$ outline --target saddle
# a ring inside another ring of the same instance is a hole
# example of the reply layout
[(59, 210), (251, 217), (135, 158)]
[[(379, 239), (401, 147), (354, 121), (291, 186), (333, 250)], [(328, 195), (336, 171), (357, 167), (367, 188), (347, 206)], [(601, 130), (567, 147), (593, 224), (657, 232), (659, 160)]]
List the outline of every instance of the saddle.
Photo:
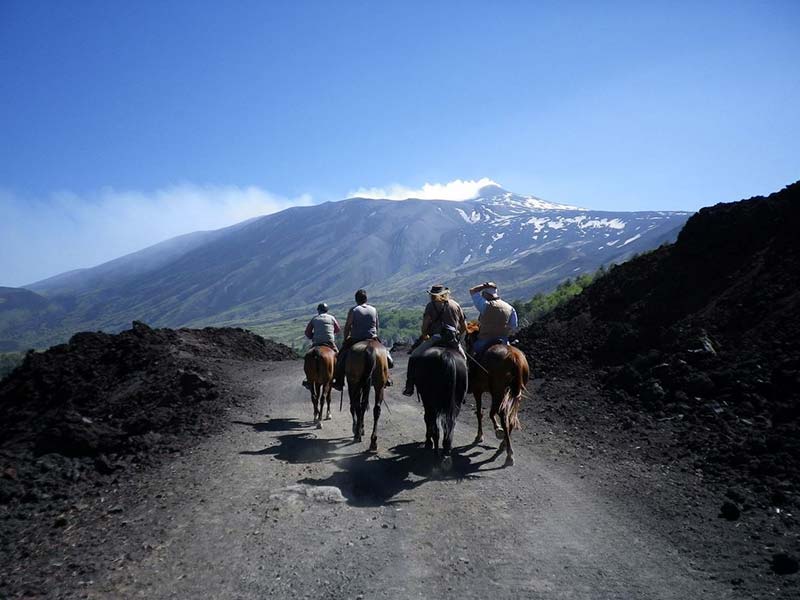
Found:
[(474, 354), (474, 358), (480, 363), (482, 360), (484, 355), (489, 349), (495, 345), (507, 345), (511, 344), (501, 337), (490, 339), (488, 343), (481, 352)]
[(460, 342), (458, 332), (448, 327), (443, 327), (440, 333), (440, 337), (434, 341), (432, 345), (434, 346), (457, 349)]

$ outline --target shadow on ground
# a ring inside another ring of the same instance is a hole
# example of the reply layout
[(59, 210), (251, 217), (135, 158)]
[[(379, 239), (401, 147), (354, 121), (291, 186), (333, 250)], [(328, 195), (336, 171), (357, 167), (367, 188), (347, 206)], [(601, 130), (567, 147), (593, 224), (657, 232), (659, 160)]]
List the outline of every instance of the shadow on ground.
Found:
[(299, 464), (323, 461), (332, 458), (339, 447), (348, 442), (350, 438), (325, 439), (316, 437), (310, 433), (298, 433), (277, 436), (278, 443), (267, 447), (261, 450), (250, 450), (240, 451), (242, 455), (274, 456), (278, 459), (291, 464)]
[(288, 419), (284, 418), (276, 418), (263, 422), (251, 422), (235, 420), (231, 423), (253, 427), (252, 428), (258, 432), (279, 432), (293, 430), (303, 428), (307, 426), (304, 422), (292, 418)]
[(409, 502), (395, 497), (401, 493), (433, 480), (460, 480), (478, 478), (481, 472), (503, 468), (499, 467), (481, 468), (497, 459), (499, 452), (483, 460), (472, 461), (480, 452), (462, 453), (475, 447), (471, 446), (454, 449), (449, 467), (420, 443), (414, 442), (395, 446), (389, 450), (391, 456), (382, 456), (360, 452), (334, 462), (341, 470), (324, 479), (304, 478), (298, 482), (310, 485), (338, 487), (351, 506), (369, 507)]

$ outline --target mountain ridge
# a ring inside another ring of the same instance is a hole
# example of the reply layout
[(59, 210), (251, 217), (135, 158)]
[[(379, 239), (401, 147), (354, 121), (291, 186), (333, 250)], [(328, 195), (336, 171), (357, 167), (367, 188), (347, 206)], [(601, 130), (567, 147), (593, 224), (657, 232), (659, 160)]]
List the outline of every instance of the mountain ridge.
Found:
[(308, 314), (321, 299), (338, 308), (348, 305), (354, 288), (367, 287), (372, 300), (387, 308), (419, 305), (424, 302), (424, 289), (434, 280), (444, 280), (455, 292), (487, 277), (498, 280), (507, 298), (523, 298), (552, 287), (564, 279), (672, 241), (690, 213), (657, 211), (631, 212), (596, 211), (555, 204), (489, 185), (475, 199), (464, 201), (408, 199), (400, 200), (353, 198), (311, 206), (293, 207), (218, 230), (186, 234), (89, 269), (70, 272), (32, 284), (27, 288), (53, 302), (62, 318), (58, 325), (33, 318), (27, 324), (33, 333), (18, 325), (13, 331), (0, 326), (0, 340), (7, 340), (12, 333), (22, 345), (60, 342), (81, 329), (122, 330), (134, 319), (168, 327), (214, 325), (258, 326)]

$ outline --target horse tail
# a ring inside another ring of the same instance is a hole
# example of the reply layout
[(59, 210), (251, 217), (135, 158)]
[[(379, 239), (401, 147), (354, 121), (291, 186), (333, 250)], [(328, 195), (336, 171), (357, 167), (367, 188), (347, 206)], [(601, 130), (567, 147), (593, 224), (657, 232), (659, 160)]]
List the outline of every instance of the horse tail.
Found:
[(522, 395), (525, 389), (529, 376), (529, 368), (526, 357), (519, 351), (512, 348), (508, 355), (511, 361), (509, 393), (503, 400), (501, 408), (508, 417), (508, 422), (510, 430), (522, 428), (518, 415), (522, 399)]
[(450, 437), (450, 434), (454, 431), (456, 418), (460, 409), (461, 400), (458, 397), (458, 366), (454, 356), (451, 352), (446, 351), (442, 353), (443, 369), (442, 380), (448, 388), (446, 397), (449, 401), (440, 414), (443, 431), (446, 437)]

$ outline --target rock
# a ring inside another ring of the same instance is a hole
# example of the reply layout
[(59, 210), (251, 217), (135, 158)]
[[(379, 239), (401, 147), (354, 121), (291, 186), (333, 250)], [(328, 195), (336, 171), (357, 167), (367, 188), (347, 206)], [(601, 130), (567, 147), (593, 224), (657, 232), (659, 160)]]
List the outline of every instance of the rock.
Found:
[(739, 507), (732, 502), (727, 501), (722, 504), (720, 511), (719, 517), (724, 518), (730, 521), (734, 521), (738, 519), (741, 513)]
[(773, 572), (780, 575), (788, 575), (797, 573), (799, 569), (798, 560), (786, 553), (777, 553), (773, 555), (771, 566)]

